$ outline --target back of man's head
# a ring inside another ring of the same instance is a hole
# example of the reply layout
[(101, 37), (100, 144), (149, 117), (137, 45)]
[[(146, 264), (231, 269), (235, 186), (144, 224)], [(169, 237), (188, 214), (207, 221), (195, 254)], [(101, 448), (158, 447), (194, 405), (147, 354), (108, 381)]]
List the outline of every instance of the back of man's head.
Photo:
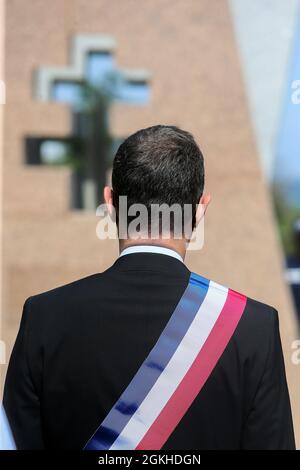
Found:
[(134, 204), (143, 204), (150, 211), (152, 205), (160, 205), (164, 204), (171, 206), (175, 204), (180, 205), (183, 210), (185, 205), (190, 205), (192, 209), (192, 224), (195, 225), (195, 219), (196, 207), (203, 192), (204, 184), (204, 165), (203, 156), (196, 142), (191, 134), (174, 126), (158, 125), (142, 129), (127, 138), (120, 146), (115, 156), (112, 175), (113, 202), (118, 218), (119, 200), (120, 196), (126, 196), (128, 208)]

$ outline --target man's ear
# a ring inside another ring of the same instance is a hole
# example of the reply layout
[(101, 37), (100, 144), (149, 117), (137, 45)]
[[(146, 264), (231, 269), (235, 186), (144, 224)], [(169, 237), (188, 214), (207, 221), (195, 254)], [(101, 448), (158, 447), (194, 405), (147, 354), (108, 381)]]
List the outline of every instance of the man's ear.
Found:
[(112, 218), (114, 210), (113, 203), (113, 192), (111, 187), (107, 186), (105, 186), (103, 191), (104, 199), (105, 203), (106, 203), (109, 214)]
[(196, 213), (196, 225), (198, 225), (198, 224), (204, 216), (206, 212), (208, 206), (211, 200), (211, 196), (210, 193), (203, 193), (199, 201)]

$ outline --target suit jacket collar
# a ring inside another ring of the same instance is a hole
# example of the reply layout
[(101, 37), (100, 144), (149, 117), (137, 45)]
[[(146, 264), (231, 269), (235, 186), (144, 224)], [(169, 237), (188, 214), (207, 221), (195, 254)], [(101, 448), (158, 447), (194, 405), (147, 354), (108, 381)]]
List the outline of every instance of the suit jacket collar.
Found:
[(133, 253), (121, 256), (116, 260), (112, 268), (122, 271), (143, 271), (164, 272), (172, 276), (178, 277), (185, 277), (189, 275), (189, 271), (182, 261), (174, 257), (163, 254), (155, 253), (151, 253), (142, 252), (138, 253)]

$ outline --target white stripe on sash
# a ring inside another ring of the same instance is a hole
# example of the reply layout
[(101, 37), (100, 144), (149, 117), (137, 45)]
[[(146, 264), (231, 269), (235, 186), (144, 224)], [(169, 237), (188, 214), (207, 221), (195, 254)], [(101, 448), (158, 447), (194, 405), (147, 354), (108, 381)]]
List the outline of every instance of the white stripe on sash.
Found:
[(211, 281), (210, 282), (207, 294), (194, 319), (174, 354), (154, 385), (113, 444), (110, 449), (117, 450), (135, 449), (171, 397), (191, 366), (209, 335), (223, 308), (227, 298), (228, 293), (228, 289)]

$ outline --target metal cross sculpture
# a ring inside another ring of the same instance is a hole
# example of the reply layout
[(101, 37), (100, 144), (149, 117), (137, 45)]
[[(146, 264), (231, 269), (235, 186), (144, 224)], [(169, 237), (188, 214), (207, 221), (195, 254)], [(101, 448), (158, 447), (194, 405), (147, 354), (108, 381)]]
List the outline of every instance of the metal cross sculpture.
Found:
[(139, 69), (119, 69), (115, 66), (113, 53), (115, 48), (115, 41), (111, 36), (97, 35), (75, 35), (72, 40), (70, 65), (63, 67), (42, 67), (36, 70), (34, 85), (36, 99), (43, 101), (53, 101), (69, 103), (72, 114), (71, 134), (65, 138), (44, 137), (26, 137), (26, 159), (28, 164), (43, 164), (68, 165), (73, 169), (72, 180), (72, 204), (74, 208), (93, 209), (102, 201), (102, 189), (105, 183), (108, 169), (111, 165), (112, 156), (120, 140), (114, 139), (109, 130), (109, 113), (110, 105), (115, 102), (143, 105), (149, 101), (150, 97), (149, 81), (150, 75), (147, 70)]

